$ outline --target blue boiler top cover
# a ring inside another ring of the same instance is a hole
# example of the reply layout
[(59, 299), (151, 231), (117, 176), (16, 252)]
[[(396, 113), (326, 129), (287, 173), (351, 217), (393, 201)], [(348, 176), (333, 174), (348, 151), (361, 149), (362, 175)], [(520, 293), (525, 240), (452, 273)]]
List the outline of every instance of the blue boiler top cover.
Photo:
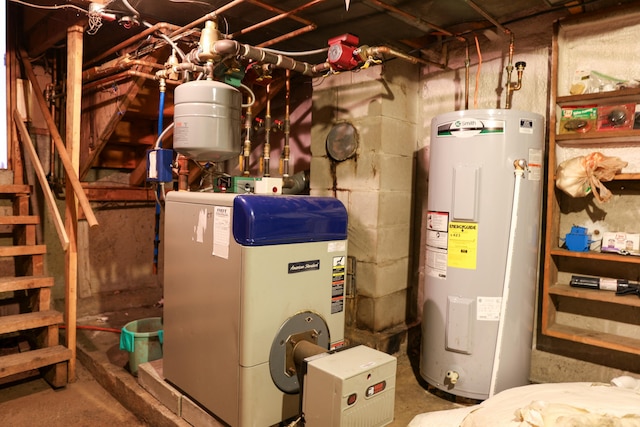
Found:
[(278, 196), (240, 195), (234, 198), (233, 207), (233, 234), (236, 242), (244, 246), (257, 246), (337, 240), (345, 240), (347, 236), (347, 213), (343, 204), (335, 198), (310, 196)]

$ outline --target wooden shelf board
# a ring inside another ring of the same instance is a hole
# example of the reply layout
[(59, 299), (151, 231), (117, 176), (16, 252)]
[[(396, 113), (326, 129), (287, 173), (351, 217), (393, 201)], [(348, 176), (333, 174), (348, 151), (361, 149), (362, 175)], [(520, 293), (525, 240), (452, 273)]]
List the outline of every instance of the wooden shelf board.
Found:
[(640, 96), (640, 88), (630, 88), (619, 90), (606, 92), (587, 94), (563, 96), (557, 97), (556, 101), (558, 105), (563, 106), (598, 105), (618, 105), (637, 101)]
[(640, 307), (640, 298), (634, 295), (628, 295), (618, 296), (612, 291), (595, 290), (583, 288), (572, 287), (565, 284), (556, 284), (548, 288), (549, 294), (567, 297), (617, 304), (628, 306)]
[(637, 143), (640, 143), (640, 130), (635, 129), (633, 130), (592, 132), (581, 134), (577, 133), (573, 134), (556, 134), (555, 139), (556, 143), (564, 146), (589, 145), (596, 144), (600, 145), (604, 144), (621, 145)]
[(636, 256), (631, 256), (598, 252), (594, 251), (583, 252), (571, 251), (565, 249), (555, 248), (549, 251), (550, 255), (555, 256), (560, 256), (570, 258), (576, 258), (597, 260), (633, 264), (640, 264), (640, 257)]
[(640, 180), (640, 173), (621, 173), (614, 176), (614, 180)]
[(608, 333), (600, 332), (569, 326), (556, 323), (546, 328), (542, 333), (549, 336), (589, 345), (606, 348), (612, 350), (640, 355), (640, 339), (636, 339), (632, 338)]

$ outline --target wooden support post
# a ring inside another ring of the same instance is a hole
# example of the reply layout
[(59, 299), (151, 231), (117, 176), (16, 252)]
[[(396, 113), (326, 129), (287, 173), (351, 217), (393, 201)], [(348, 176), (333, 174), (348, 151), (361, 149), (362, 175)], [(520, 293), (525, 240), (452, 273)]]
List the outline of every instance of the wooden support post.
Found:
[[(73, 170), (78, 176), (80, 161), (80, 136), (82, 85), (83, 27), (75, 25), (69, 28), (67, 32), (67, 78), (66, 117), (66, 149), (72, 164)], [(74, 382), (76, 378), (75, 371), (76, 352), (77, 290), (78, 257), (77, 246), (77, 229), (78, 207), (72, 183), (67, 174), (66, 188), (65, 225), (70, 238), (70, 244), (69, 249), (66, 253), (66, 311), (65, 315), (67, 327), (67, 346), (72, 352), (72, 356), (69, 361), (68, 378), (69, 382)]]

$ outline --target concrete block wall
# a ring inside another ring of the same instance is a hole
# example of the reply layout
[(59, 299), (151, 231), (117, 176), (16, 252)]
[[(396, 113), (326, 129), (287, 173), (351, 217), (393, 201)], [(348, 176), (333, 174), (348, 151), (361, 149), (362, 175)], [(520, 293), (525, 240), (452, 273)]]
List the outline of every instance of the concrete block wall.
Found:
[[(357, 259), (356, 278), (357, 296), (355, 313), (346, 317), (354, 321), (346, 326), (367, 334), (378, 334), (388, 330), (396, 331), (405, 329), (407, 308), (407, 289), (409, 285), (411, 259), (410, 255), (414, 165), (414, 155), (417, 145), (417, 95), (419, 74), (417, 66), (396, 60), (355, 73), (344, 73), (326, 78), (314, 87), (313, 100), (313, 123), (311, 131), (311, 195), (330, 195), (341, 200), (347, 208), (349, 215), (349, 242), (348, 253)], [(358, 131), (359, 145), (355, 157), (342, 162), (333, 162), (328, 156), (325, 149), (326, 138), (333, 124), (346, 121), (353, 124)]]

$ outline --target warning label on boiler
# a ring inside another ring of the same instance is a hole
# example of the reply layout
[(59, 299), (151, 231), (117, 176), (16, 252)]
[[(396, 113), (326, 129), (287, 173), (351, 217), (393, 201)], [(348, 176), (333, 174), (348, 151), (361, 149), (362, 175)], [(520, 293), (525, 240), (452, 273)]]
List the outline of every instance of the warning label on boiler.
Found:
[(478, 238), (478, 223), (456, 222), (449, 222), (448, 245), (448, 258), (447, 263), (449, 267), (469, 269), (476, 269)]
[(332, 268), (332, 289), (331, 312), (332, 314), (342, 312), (344, 309), (344, 293), (346, 269), (345, 256), (337, 256), (333, 257)]

